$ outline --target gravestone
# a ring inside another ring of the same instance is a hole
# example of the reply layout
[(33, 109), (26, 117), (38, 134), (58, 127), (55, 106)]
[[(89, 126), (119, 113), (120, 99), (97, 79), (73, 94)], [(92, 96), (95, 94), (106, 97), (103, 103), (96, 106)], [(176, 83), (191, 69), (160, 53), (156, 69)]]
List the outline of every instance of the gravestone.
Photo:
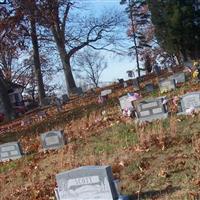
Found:
[(145, 85), (145, 91), (148, 92), (153, 92), (154, 90), (154, 85), (151, 83), (149, 83)]
[(70, 95), (74, 96), (73, 95), (83, 96), (84, 95), (83, 91), (81, 87), (77, 87), (72, 89), (71, 88)]
[(194, 108), (192, 109), (199, 110), (200, 108), (200, 92), (190, 92), (192, 93), (188, 93), (180, 97), (181, 101), (180, 100), (181, 105), (181, 109), (178, 114), (186, 114), (186, 110), (189, 109)]
[(132, 80), (133, 86), (133, 87), (135, 91), (140, 90), (139, 85), (138, 79), (137, 78)]
[(22, 157), (21, 149), (19, 143), (17, 142), (9, 142), (11, 143), (7, 143), (0, 145), (0, 161), (5, 161), (18, 159)]
[(69, 100), (69, 98), (67, 94), (63, 94), (62, 97), (62, 103), (64, 104), (68, 102)]
[(127, 200), (128, 198), (129, 197), (122, 196), (120, 195), (113, 178), (112, 171), (110, 166), (83, 166), (85, 167), (80, 167), (72, 170), (57, 174), (56, 177), (57, 186), (58, 186), (55, 190), (57, 200)]
[(174, 79), (162, 79), (164, 80), (160, 80), (159, 83), (160, 92), (162, 93), (170, 91), (175, 89), (176, 88), (175, 81)]
[(123, 85), (124, 83), (124, 79), (118, 79), (120, 85)]
[(146, 121), (150, 122), (154, 120), (160, 119), (164, 119), (168, 117), (167, 105), (164, 105), (163, 102), (165, 99), (165, 97), (159, 97), (159, 98), (140, 101), (134, 104), (136, 109), (136, 115), (137, 117), (136, 122), (142, 122)]
[(133, 108), (133, 106), (130, 100), (129, 101), (129, 96), (127, 95), (125, 95), (119, 98), (119, 99), (121, 110), (130, 109), (128, 108)]
[(135, 76), (134, 71), (132, 70), (128, 70), (127, 73), (129, 78), (131, 78)]
[(173, 75), (169, 77), (173, 80), (174, 79), (176, 84), (179, 83), (185, 83), (186, 79), (185, 73), (184, 72), (180, 72), (180, 73), (173, 74)]
[(101, 91), (101, 95), (102, 97), (107, 96), (112, 93), (112, 90), (110, 89), (105, 90)]
[(40, 135), (41, 139), (41, 142), (44, 150), (58, 149), (59, 148), (63, 147), (65, 144), (64, 136), (62, 131), (51, 131), (44, 133)]

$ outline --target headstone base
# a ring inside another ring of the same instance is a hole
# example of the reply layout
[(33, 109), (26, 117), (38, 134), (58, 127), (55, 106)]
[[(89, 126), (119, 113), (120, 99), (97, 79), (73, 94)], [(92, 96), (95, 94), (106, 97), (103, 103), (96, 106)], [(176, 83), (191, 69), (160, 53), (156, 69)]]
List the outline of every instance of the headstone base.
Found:
[(168, 117), (168, 113), (164, 113), (166, 114), (153, 115), (148, 117), (145, 117), (138, 119), (135, 120), (136, 123), (151, 122), (155, 120), (159, 120), (162, 119), (162, 120), (167, 118)]
[[(66, 199), (61, 199), (59, 195), (58, 188), (55, 188), (54, 190), (56, 198), (56, 200), (64, 200)], [(120, 195), (117, 200), (129, 200), (130, 199), (129, 196)]]

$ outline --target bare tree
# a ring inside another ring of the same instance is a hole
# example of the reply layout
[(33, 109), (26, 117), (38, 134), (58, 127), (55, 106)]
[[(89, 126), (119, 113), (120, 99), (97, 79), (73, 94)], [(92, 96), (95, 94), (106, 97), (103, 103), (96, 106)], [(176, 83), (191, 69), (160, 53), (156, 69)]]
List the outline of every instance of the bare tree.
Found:
[(79, 68), (74, 70), (77, 72), (78, 72), (79, 76), (84, 79), (87, 83), (92, 85), (94, 87), (99, 87), (99, 82), (103, 71), (107, 68), (107, 64), (105, 60), (105, 57), (100, 54), (99, 52), (95, 52), (87, 49), (79, 54), (77, 57), (76, 62), (78, 67)]
[[(97, 18), (90, 16), (88, 17), (81, 15), (81, 11), (79, 11), (79, 15), (72, 14), (76, 12), (76, 5), (75, 1), (69, 0), (59, 0), (61, 1), (53, 0), (44, 0), (43, 3), (43, 19), (46, 18), (42, 23), (50, 30), (52, 34), (56, 44), (62, 64), (66, 81), (68, 92), (71, 92), (76, 86), (72, 71), (71, 63), (71, 59), (77, 52), (85, 47), (89, 46), (95, 49), (109, 49), (113, 45), (115, 45), (115, 41), (116, 37), (113, 32), (117, 29), (117, 26), (121, 23), (122, 19), (121, 13), (110, 13)], [(101, 41), (101, 43), (98, 42)]]

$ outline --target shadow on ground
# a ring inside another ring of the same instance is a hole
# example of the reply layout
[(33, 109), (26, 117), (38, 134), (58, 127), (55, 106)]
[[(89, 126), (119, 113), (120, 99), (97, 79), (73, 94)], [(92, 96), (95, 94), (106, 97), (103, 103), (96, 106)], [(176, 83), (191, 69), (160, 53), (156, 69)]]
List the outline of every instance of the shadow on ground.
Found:
[(155, 198), (162, 197), (162, 196), (171, 194), (181, 189), (179, 188), (181, 187), (175, 187), (169, 186), (164, 189), (162, 190), (153, 190), (139, 193), (131, 195), (130, 198), (130, 200), (136, 200), (141, 199), (139, 200), (150, 198)]

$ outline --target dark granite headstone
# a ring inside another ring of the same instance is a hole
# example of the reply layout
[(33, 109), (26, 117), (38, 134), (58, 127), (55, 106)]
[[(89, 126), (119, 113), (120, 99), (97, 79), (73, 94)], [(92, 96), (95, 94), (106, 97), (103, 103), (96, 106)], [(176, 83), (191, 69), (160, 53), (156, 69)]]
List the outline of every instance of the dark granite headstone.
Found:
[(150, 122), (154, 120), (167, 118), (168, 117), (167, 106), (163, 104), (165, 97), (158, 97), (160, 98), (146, 100), (144, 101), (145, 100), (136, 103), (135, 105), (136, 109), (136, 113), (137, 119), (136, 121), (142, 122), (146, 121)]
[(179, 83), (185, 83), (186, 79), (185, 73), (184, 72), (180, 72), (180, 73), (173, 74), (173, 75), (169, 77), (172, 79), (174, 79), (176, 84)]
[(148, 92), (153, 92), (154, 90), (154, 85), (151, 83), (149, 83), (145, 85), (145, 91)]
[(0, 161), (14, 160), (17, 159), (21, 158), (22, 156), (21, 150), (18, 142), (9, 142), (11, 143), (7, 143), (0, 145)]

